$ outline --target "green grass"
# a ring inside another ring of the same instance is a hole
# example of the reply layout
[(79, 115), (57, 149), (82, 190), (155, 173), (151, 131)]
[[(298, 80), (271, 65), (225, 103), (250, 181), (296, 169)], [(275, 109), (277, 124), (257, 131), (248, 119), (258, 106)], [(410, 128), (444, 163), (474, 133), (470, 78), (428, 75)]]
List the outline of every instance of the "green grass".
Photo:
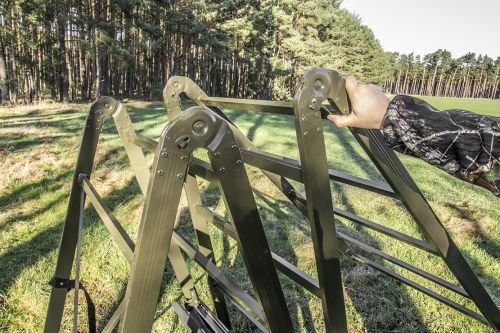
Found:
[[(50, 289), (46, 284), (53, 272), (69, 191), (69, 187), (85, 116), (86, 105), (54, 105), (0, 110), (0, 160), (3, 167), (0, 177), (0, 332), (41, 332)], [(402, 156), (402, 160), (490, 294), (500, 304), (500, 206), (497, 198), (487, 191), (462, 182), (416, 159)], [(369, 268), (345, 259), (342, 264), (350, 332), (492, 332), (487, 327), (410, 288), (401, 285)], [(125, 289), (128, 271), (128, 264), (110, 238), (93, 209), (86, 207), (82, 267), (82, 279), (97, 305), (97, 318), (101, 329), (116, 307)], [(258, 190), (256, 198), (272, 250), (316, 277), (309, 227), (300, 215), (257, 169), (247, 168), (252, 184)], [(129, 233), (135, 238), (142, 207), (142, 197), (112, 123), (109, 119), (105, 126), (99, 147), (92, 181)], [(403, 208), (395, 201), (344, 185), (332, 184), (335, 205), (382, 224), (420, 238), (421, 232)], [(261, 149), (294, 158), (298, 157), (293, 122), (290, 117), (230, 111), (229, 116)], [(381, 180), (381, 176), (346, 131), (325, 123), (325, 132), (329, 161), (332, 168), (374, 180)], [(441, 260), (339, 218), (338, 229), (450, 281), (454, 279)], [(293, 320), (298, 332), (323, 332), (320, 301), (280, 275)], [(218, 265), (246, 289), (250, 291), (250, 283), (235, 243), (212, 227), (210, 231)], [(186, 332), (168, 305), (181, 294), (171, 270), (166, 270), (154, 332)], [(166, 121), (163, 105), (156, 103), (129, 103), (128, 107), (137, 132), (157, 138)], [(500, 115), (499, 101), (444, 99), (431, 98), (431, 102), (440, 108), (464, 108), (487, 114)], [(205, 204), (226, 215), (216, 187), (200, 181)], [(463, 304), (474, 307), (471, 303), (415, 276), (395, 270)], [(201, 296), (206, 300), (207, 288), (200, 269), (195, 264), (189, 263)], [(194, 237), (185, 208), (181, 209), (179, 230), (188, 237)], [(71, 331), (72, 295), (70, 292), (64, 318), (64, 331)], [(239, 331), (252, 331), (251, 326), (240, 316), (235, 315), (234, 326)], [(81, 311), (80, 322), (85, 323), (85, 311)]]
[(437, 108), (441, 110), (450, 109), (463, 109), (468, 110), (487, 115), (500, 116), (500, 100), (482, 99), (476, 99), (450, 98), (427, 96), (419, 96), (423, 99), (430, 103)]

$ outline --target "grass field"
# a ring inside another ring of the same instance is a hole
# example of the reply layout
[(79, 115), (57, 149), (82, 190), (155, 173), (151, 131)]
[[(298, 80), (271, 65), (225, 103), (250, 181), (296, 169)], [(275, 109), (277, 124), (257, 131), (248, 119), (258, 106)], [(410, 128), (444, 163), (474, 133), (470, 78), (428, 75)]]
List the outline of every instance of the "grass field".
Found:
[[(75, 162), (87, 105), (52, 104), (14, 109), (0, 109), (0, 162), (2, 169), (0, 176), (0, 332), (41, 332), (50, 289), (47, 283), (52, 276)], [(487, 191), (457, 180), (419, 160), (402, 156), (403, 162), (489, 292), (500, 306), (500, 207), (498, 199)], [(345, 258), (342, 263), (349, 327), (351, 332), (493, 332), (485, 326), (412, 289), (399, 284), (367, 267)], [(97, 305), (97, 318), (101, 327), (112, 314), (125, 290), (128, 266), (92, 208), (86, 207), (82, 264), (82, 279)], [(248, 168), (251, 181), (257, 191), (256, 198), (271, 247), (274, 251), (310, 274), (316, 276), (309, 228), (297, 210), (256, 169)], [(97, 156), (92, 182), (132, 236), (136, 234), (142, 206), (142, 197), (112, 123), (109, 119), (104, 129)], [(332, 184), (335, 205), (382, 224), (416, 237), (422, 236), (411, 218), (397, 202), (344, 185)], [(290, 117), (228, 111), (229, 116), (261, 149), (293, 158), (298, 158), (293, 121)], [(325, 123), (325, 132), (331, 168), (374, 180), (382, 180), (376, 169), (346, 131)], [(336, 225), (344, 232), (443, 278), (454, 281), (444, 264), (438, 259), (374, 232), (361, 228), (340, 218)], [(320, 301), (280, 275), (297, 332), (323, 332)], [(217, 230), (211, 229), (217, 263), (248, 291), (250, 287), (236, 244)], [(132, 102), (127, 105), (138, 132), (157, 138), (166, 121), (165, 111), (161, 103)], [(180, 295), (180, 291), (167, 268), (154, 328), (155, 332), (186, 332), (168, 305)], [(500, 101), (426, 98), (440, 108), (467, 108), (478, 112), (500, 116)], [(205, 203), (224, 216), (223, 203), (216, 188), (200, 181)], [(409, 273), (400, 272), (462, 304), (474, 307), (471, 303)], [(206, 298), (207, 288), (200, 269), (191, 264), (193, 274), (202, 297)], [(179, 229), (185, 235), (193, 237), (186, 209), (181, 209)], [(70, 292), (64, 319), (64, 332), (71, 330), (72, 296)], [(237, 316), (233, 323), (237, 331), (245, 332), (254, 330), (243, 318)], [(85, 310), (80, 315), (81, 331), (85, 332)]]

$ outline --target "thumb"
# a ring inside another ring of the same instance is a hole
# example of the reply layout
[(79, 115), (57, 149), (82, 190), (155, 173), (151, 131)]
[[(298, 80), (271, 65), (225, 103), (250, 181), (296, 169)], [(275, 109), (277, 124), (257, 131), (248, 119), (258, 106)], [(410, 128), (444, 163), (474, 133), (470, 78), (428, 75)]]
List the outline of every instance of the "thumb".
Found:
[(355, 114), (353, 113), (348, 114), (350, 115), (338, 115), (332, 114), (327, 116), (328, 119), (332, 122), (338, 127), (354, 127), (356, 126), (357, 118)]
[(355, 77), (351, 75), (346, 78), (345, 87), (348, 94), (351, 99), (359, 83)]

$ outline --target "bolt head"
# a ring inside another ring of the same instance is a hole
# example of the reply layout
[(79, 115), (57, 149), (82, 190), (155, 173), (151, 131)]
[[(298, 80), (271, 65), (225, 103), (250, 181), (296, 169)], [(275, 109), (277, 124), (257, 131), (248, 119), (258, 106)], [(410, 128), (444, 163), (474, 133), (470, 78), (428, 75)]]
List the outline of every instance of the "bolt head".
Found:
[(207, 131), (207, 125), (201, 120), (195, 121), (192, 127), (193, 133), (200, 136), (205, 134)]

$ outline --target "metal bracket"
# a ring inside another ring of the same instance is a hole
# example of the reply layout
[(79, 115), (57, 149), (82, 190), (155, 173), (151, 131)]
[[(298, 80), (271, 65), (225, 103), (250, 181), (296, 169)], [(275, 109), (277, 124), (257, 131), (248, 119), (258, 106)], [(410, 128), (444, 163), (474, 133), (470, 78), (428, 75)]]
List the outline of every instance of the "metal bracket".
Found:
[(51, 280), (47, 283), (54, 288), (59, 288), (69, 290), (74, 289), (75, 285), (75, 280), (70, 280), (70, 279), (55, 277), (55, 276), (51, 278)]

